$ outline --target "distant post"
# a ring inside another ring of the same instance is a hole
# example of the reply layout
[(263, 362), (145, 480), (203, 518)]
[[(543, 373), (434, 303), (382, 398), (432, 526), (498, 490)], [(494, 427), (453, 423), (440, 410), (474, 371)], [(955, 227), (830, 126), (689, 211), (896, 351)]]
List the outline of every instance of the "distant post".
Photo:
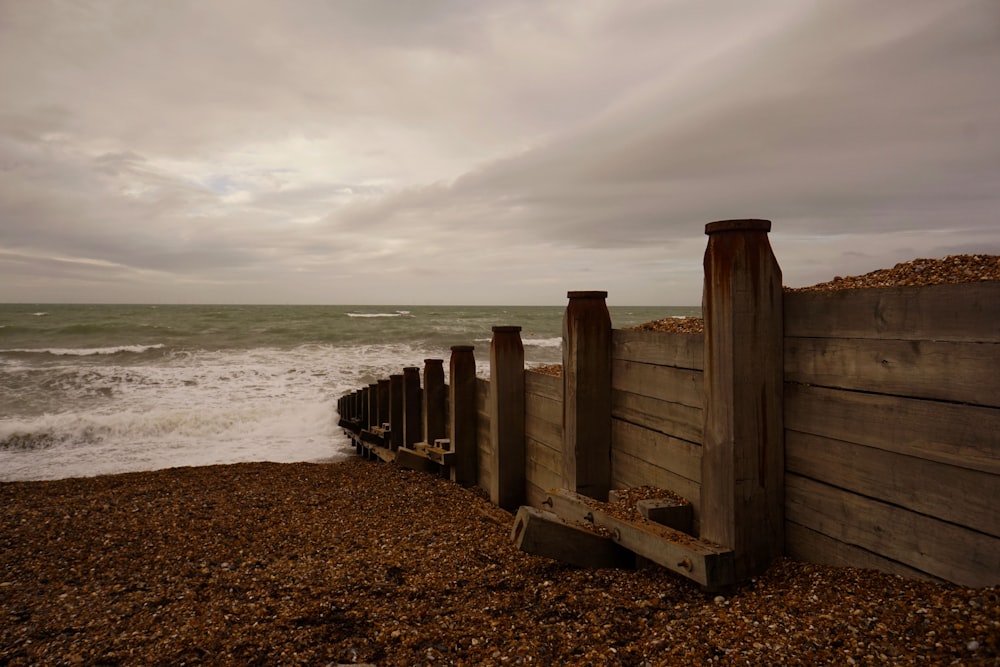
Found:
[[(380, 428), (389, 421), (389, 385), (390, 383), (388, 379), (381, 379), (377, 381), (378, 411), (377, 424)], [(388, 443), (383, 439), (382, 445), (388, 445)]]
[(378, 415), (378, 384), (377, 383), (370, 383), (367, 390), (367, 397), (368, 407), (366, 428), (370, 431), (373, 426), (377, 425)]
[(424, 426), (423, 431), (423, 441), (432, 447), (437, 439), (446, 437), (446, 427), (447, 397), (443, 366), (443, 359), (425, 359), (423, 401)]
[(606, 303), (607, 291), (569, 291), (569, 302), (563, 319), (563, 382), (564, 394), (562, 468), (563, 483), (566, 488), (606, 502), (611, 485), (611, 322)]
[(402, 374), (392, 374), (389, 378), (389, 421), (390, 425), (389, 444), (390, 448), (394, 451), (399, 449), (403, 442), (404, 420), (403, 401), (404, 403), (404, 383)]
[(402, 446), (410, 448), (421, 439), (422, 434), (421, 413), (422, 412), (419, 367), (404, 367), (403, 372), (403, 440)]
[(774, 557), (781, 555), (784, 549), (783, 444), (783, 340), (781, 272), (766, 238), (772, 224), (766, 220), (726, 220), (705, 225), (709, 239), (704, 257), (705, 395), (700, 523), (702, 538), (734, 549), (736, 579), (744, 579), (763, 571)]
[(451, 346), (449, 396), (450, 448), (455, 454), (455, 463), (451, 471), (451, 480), (464, 485), (475, 485), (478, 480), (478, 445), (477, 440), (478, 414), (476, 402), (476, 371), (474, 353), (474, 346), (468, 345)]
[(493, 474), (490, 481), (490, 500), (504, 509), (514, 510), (524, 501), (526, 484), (525, 479), (525, 409), (524, 352), (520, 334), (521, 326), (494, 326), (490, 350), (490, 361), (491, 375), (489, 401), (490, 411), (491, 459)]

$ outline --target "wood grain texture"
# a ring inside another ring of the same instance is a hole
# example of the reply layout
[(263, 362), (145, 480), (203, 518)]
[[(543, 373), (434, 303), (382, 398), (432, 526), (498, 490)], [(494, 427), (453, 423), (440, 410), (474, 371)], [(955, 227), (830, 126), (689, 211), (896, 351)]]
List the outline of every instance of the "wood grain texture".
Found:
[(792, 337), (873, 338), (882, 339), (954, 341), (959, 342), (1000, 342), (1000, 281), (963, 284), (785, 293), (784, 298), (784, 319), (785, 335)]
[(797, 560), (831, 566), (874, 569), (908, 578), (934, 581), (940, 583), (944, 580), (858, 547), (841, 542), (794, 522), (786, 522), (785, 530), (786, 538), (786, 555)]
[(563, 399), (563, 385), (561, 377), (537, 372), (527, 369), (525, 372), (525, 388), (526, 394), (539, 396), (556, 402), (561, 403)]
[(702, 478), (701, 462), (702, 448), (687, 441), (675, 438), (613, 418), (612, 423), (613, 449), (650, 463), (658, 467), (698, 483)]
[(702, 370), (704, 366), (704, 336), (700, 334), (690, 334), (632, 330), (614, 330), (612, 337), (612, 358), (627, 361), (697, 370)]
[(785, 421), (787, 429), (852, 442), (942, 463), (1000, 475), (1000, 409), (878, 395), (787, 383), (785, 387)]
[(997, 501), (1000, 497), (1000, 476), (948, 465), (846, 442), (793, 431), (786, 431), (786, 470), (827, 484), (960, 525), (1000, 538), (1000, 512), (997, 508)]
[(700, 445), (702, 441), (703, 427), (703, 418), (702, 409), (676, 403), (672, 403), (623, 391), (612, 391), (612, 417), (628, 422)]
[(650, 397), (669, 402), (678, 403), (701, 409), (704, 401), (704, 380), (702, 372), (621, 360), (612, 360), (612, 389)]
[(786, 475), (786, 509), (788, 521), (808, 527), (840, 542), (867, 550), (934, 576), (966, 586), (980, 587), (1000, 584), (1000, 539), (814, 481), (797, 475)]
[(1000, 343), (969, 343), (918, 341), (802, 338), (786, 337), (784, 348), (784, 377), (786, 381), (884, 394), (959, 402), (1000, 408)]

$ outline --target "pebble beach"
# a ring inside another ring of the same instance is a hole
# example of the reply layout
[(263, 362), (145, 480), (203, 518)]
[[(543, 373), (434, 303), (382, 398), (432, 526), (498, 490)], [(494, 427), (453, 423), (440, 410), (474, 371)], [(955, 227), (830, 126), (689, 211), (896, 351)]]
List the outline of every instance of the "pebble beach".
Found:
[(584, 570), (518, 551), (509, 542), (513, 517), (475, 492), (432, 475), (402, 470), (392, 465), (355, 458), (327, 464), (249, 463), (0, 485), (0, 665), (467, 665), (890, 664), (895, 665), (998, 664), (1000, 660), (1000, 591), (909, 580), (874, 572), (778, 560), (764, 575), (724, 595), (711, 595), (661, 568)]

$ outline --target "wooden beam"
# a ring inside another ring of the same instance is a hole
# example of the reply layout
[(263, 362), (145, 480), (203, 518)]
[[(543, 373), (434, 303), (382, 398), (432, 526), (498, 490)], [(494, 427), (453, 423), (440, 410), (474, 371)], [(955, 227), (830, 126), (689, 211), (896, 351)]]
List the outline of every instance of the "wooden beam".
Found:
[(489, 462), (492, 472), (489, 488), (490, 498), (492, 502), (512, 512), (522, 504), (525, 497), (525, 411), (524, 352), (520, 334), (521, 326), (494, 326), (490, 350), (490, 360), (491, 374), (489, 400), (490, 414), (489, 424), (491, 448)]
[(402, 468), (424, 472), (434, 473), (439, 471), (438, 464), (429, 458), (425, 452), (409, 448), (403, 447), (395, 452), (395, 463)]
[(700, 535), (706, 539), (734, 549), (736, 575), (741, 581), (765, 570), (774, 558), (784, 553), (784, 513), (782, 301), (782, 276), (766, 236), (772, 224), (766, 220), (728, 220), (708, 224), (705, 231), (709, 238), (704, 258), (704, 281), (703, 310), (705, 321), (704, 417), (700, 515)]
[(455, 454), (451, 471), (452, 480), (463, 485), (472, 485), (478, 481), (478, 445), (477, 441), (478, 419), (474, 348), (470, 345), (451, 346), (449, 390), (449, 421), (450, 447)]
[(612, 327), (606, 303), (607, 291), (572, 291), (567, 294), (569, 300), (563, 320), (563, 367), (562, 472), (563, 484), (590, 497), (605, 500), (611, 487), (611, 337)]
[(685, 577), (697, 582), (710, 591), (720, 590), (736, 582), (734, 567), (734, 556), (732, 550), (695, 538), (680, 531), (647, 520), (631, 521), (618, 518), (608, 513), (606, 504), (565, 489), (551, 490), (544, 503), (546, 507), (559, 516), (570, 521), (588, 521), (609, 531), (613, 540), (639, 555)]
[(575, 524), (559, 517), (553, 513), (522, 505), (516, 514), (510, 537), (515, 546), (523, 551), (586, 568), (611, 568), (634, 567), (636, 556), (608, 537), (600, 535), (590, 528)]

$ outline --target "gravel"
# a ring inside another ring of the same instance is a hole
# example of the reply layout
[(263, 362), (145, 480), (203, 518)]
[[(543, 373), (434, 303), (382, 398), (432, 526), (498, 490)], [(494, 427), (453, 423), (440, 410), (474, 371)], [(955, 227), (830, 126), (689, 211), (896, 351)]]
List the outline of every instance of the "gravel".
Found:
[(583, 570), (515, 550), (509, 539), (513, 516), (489, 503), (481, 494), (427, 474), (356, 458), (329, 464), (239, 464), (43, 482), (0, 483), (0, 665), (329, 665), (360, 663), (383, 665), (454, 665), (895, 664), (998, 664), (1000, 657), (1000, 590), (970, 589), (855, 569), (835, 568), (779, 560), (764, 575), (722, 596), (705, 594), (692, 583), (661, 568)]

